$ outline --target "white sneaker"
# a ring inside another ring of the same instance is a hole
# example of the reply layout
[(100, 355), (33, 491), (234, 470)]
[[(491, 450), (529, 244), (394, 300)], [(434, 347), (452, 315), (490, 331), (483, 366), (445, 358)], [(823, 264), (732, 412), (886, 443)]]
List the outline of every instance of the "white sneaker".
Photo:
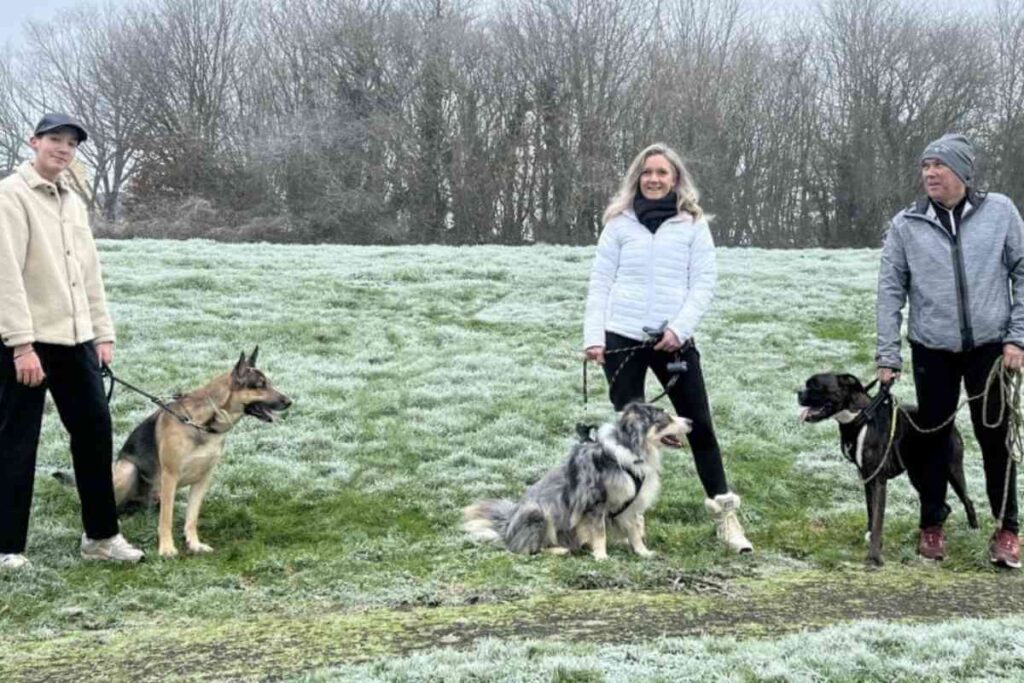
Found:
[(6, 569), (17, 570), (27, 568), (31, 566), (31, 562), (22, 554), (15, 554), (0, 554), (0, 569)]
[(134, 547), (126, 541), (120, 533), (108, 539), (96, 540), (89, 539), (83, 532), (81, 543), (81, 557), (86, 560), (107, 560), (129, 562), (137, 562), (144, 558), (144, 552)]

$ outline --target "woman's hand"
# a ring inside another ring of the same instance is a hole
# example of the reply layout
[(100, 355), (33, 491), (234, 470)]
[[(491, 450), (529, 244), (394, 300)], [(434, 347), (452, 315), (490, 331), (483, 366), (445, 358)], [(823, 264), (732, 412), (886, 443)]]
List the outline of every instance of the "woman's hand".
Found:
[(39, 358), (31, 344), (28, 344), (16, 347), (13, 351), (17, 382), (30, 387), (36, 387), (40, 385), (45, 378), (45, 374), (42, 368)]
[(113, 361), (113, 342), (102, 342), (95, 344), (95, 350), (98, 361), (101, 367), (108, 365)]
[(666, 329), (658, 343), (653, 347), (655, 351), (675, 352), (681, 348), (682, 344), (676, 334), (670, 329)]
[(592, 361), (600, 365), (604, 365), (605, 361), (605, 347), (601, 346), (592, 346), (585, 349), (585, 356), (587, 360)]

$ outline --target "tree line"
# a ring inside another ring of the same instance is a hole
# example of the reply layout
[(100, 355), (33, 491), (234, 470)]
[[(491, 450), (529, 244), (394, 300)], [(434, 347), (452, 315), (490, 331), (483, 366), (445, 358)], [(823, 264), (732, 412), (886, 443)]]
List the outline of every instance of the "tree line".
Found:
[(718, 244), (772, 247), (876, 247), (888, 217), (918, 193), (917, 157), (928, 141), (948, 131), (965, 132), (981, 150), (983, 184), (1024, 202), (1024, 2), (996, 0), (978, 9), (936, 15), (912, 0), (825, 0), (801, 15), (781, 17), (737, 0), (153, 0), (145, 3), (79, 8), (24, 27), (20, 46), (0, 60), (0, 165), (8, 172), (26, 155), (25, 136), (43, 110), (64, 110), (82, 119), (92, 135), (80, 152), (92, 172), (91, 203), (103, 234), (308, 242), (473, 244), (594, 243), (601, 213), (631, 157), (650, 142), (663, 141), (681, 151), (695, 177)]

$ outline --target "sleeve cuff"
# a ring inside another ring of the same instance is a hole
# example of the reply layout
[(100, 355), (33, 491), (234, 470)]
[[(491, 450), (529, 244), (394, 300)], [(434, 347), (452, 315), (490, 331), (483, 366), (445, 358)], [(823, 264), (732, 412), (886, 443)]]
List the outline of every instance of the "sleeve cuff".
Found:
[(7, 347), (12, 348), (26, 344), (34, 343), (35, 339), (33, 331), (23, 331), (19, 332), (5, 333), (0, 336), (0, 340)]

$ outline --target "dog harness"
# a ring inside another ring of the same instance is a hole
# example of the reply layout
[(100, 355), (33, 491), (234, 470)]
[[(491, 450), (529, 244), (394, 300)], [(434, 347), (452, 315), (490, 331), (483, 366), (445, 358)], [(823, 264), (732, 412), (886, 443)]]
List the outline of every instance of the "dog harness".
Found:
[[(619, 465), (620, 470), (631, 478), (635, 487), (634, 495), (622, 506), (616, 511), (609, 515), (613, 519), (618, 516), (631, 506), (639, 496), (645, 479), (631, 470), (628, 470)], [(576, 428), (577, 436), (581, 442), (597, 442), (593, 435), (599, 425), (584, 423), (577, 423)], [(635, 462), (638, 464), (642, 461), (638, 460)]]
[(616, 511), (610, 514), (610, 517), (614, 519), (621, 514), (633, 504), (639, 496), (644, 482), (644, 479), (631, 470), (628, 470), (620, 467), (620, 469), (632, 479), (635, 486), (635, 491), (633, 496), (621, 507)]
[[(873, 481), (886, 466), (890, 456), (895, 451), (901, 468), (906, 469), (898, 450), (894, 445), (898, 416), (897, 403), (890, 393), (890, 384), (880, 384), (878, 392), (872, 399), (868, 406), (861, 410), (849, 425), (857, 434), (875, 419), (875, 414), (882, 405), (889, 404), (891, 412), (888, 437), (881, 461), (875, 471), (866, 477), (856, 456), (848, 453), (843, 449), (844, 456), (855, 465), (864, 485)], [(864, 390), (866, 391), (877, 382), (872, 382)]]

